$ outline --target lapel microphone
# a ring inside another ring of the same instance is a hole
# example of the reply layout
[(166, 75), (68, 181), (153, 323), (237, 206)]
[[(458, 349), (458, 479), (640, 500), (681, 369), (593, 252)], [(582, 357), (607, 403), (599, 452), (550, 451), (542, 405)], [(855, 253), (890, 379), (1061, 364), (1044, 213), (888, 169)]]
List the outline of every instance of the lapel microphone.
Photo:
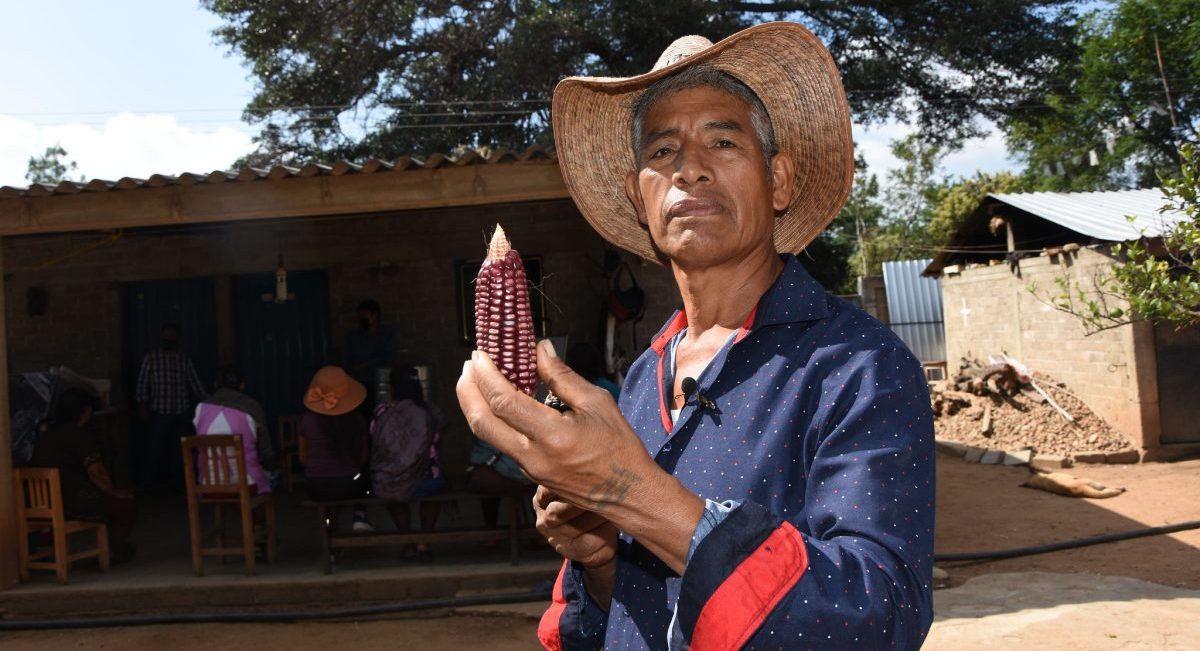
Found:
[(697, 403), (700, 409), (708, 409), (717, 412), (717, 406), (713, 401), (698, 391), (698, 383), (693, 377), (684, 377), (681, 383), (681, 387), (685, 403), (694, 395), (696, 397)]

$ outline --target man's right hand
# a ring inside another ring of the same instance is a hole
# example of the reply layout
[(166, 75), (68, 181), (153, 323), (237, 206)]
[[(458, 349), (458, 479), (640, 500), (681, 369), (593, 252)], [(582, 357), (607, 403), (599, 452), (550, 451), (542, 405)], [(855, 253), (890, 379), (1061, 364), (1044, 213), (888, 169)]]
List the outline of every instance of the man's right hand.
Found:
[(607, 610), (611, 597), (615, 574), (615, 558), (617, 547), (617, 528), (601, 515), (588, 511), (564, 501), (544, 486), (539, 485), (533, 499), (537, 528), (556, 551), (567, 559), (578, 563), (584, 567), (586, 588), (589, 594), (603, 609)]
[(149, 409), (146, 403), (142, 402), (143, 403), (139, 403), (139, 418), (144, 422), (150, 420), (150, 414)]

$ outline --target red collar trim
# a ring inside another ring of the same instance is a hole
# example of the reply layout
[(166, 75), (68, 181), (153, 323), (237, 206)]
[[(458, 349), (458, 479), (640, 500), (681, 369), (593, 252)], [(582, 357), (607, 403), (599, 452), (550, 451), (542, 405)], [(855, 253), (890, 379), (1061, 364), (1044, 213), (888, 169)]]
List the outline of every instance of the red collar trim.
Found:
[(680, 309), (672, 320), (655, 339), (651, 344), (651, 348), (657, 353), (660, 359), (663, 355), (666, 347), (672, 338), (687, 326), (688, 322), (687, 316), (684, 310)]
[[(687, 316), (683, 310), (679, 310), (673, 319), (656, 339), (651, 344), (651, 348), (658, 354), (657, 371), (657, 382), (660, 394), (660, 417), (665, 432), (669, 435), (672, 430), (673, 426), (667, 401), (667, 393), (664, 389), (664, 363), (665, 349), (671, 340), (675, 336), (687, 326)], [(749, 334), (753, 327), (757, 312), (757, 306), (755, 306), (735, 335), (733, 343), (736, 344), (743, 340)]]
[(744, 339), (749, 333), (753, 327), (755, 321), (757, 310), (757, 304), (748, 315), (744, 323), (735, 336), (734, 343), (738, 343)]

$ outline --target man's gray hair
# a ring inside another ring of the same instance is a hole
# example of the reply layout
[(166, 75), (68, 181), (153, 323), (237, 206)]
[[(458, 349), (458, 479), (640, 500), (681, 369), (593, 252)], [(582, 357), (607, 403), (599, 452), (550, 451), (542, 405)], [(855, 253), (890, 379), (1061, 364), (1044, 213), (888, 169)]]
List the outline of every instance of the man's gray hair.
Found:
[(700, 87), (712, 87), (726, 92), (742, 100), (749, 106), (751, 122), (764, 157), (765, 164), (769, 167), (771, 159), (778, 151), (778, 146), (770, 117), (764, 104), (755, 92), (738, 78), (726, 72), (709, 66), (696, 65), (658, 81), (650, 86), (631, 103), (632, 123), (631, 141), (637, 166), (641, 168), (641, 152), (644, 120), (651, 107), (665, 97), (680, 91)]

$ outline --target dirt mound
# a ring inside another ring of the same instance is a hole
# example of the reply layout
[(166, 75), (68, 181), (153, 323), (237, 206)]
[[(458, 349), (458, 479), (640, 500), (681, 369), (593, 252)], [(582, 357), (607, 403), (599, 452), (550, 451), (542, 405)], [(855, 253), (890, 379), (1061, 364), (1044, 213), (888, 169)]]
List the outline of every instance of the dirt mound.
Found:
[[(1037, 452), (1067, 456), (1086, 451), (1115, 451), (1131, 448), (1131, 443), (1094, 413), (1063, 384), (1040, 372), (1035, 379), (1015, 360), (993, 360), (987, 366), (975, 360), (965, 360), (957, 375), (930, 387), (935, 420), (935, 430), (938, 437), (976, 446), (1004, 450), (1033, 449)], [(1052, 405), (1051, 401), (1072, 417), (1073, 423)], [(1039, 392), (1038, 387), (1050, 397), (1049, 401)]]

